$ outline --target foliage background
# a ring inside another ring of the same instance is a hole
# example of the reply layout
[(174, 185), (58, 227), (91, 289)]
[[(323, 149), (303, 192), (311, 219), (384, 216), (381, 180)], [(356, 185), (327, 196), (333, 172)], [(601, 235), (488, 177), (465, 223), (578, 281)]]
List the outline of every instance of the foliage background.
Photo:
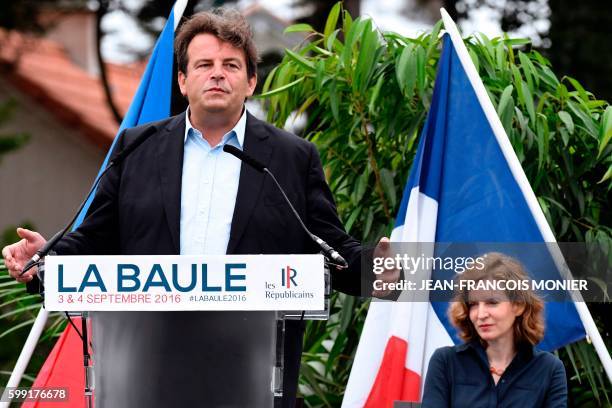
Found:
[[(286, 50), (286, 56), (266, 80), (262, 95), (268, 110), (268, 120), (282, 127), (295, 111), (308, 117), (303, 136), (316, 143), (320, 151), (328, 181), (336, 199), (340, 215), (348, 231), (354, 236), (371, 243), (390, 232), (416, 148), (418, 137), (430, 103), (440, 51), (440, 22), (430, 32), (411, 39), (395, 33), (379, 31), (370, 19), (358, 18), (354, 20), (338, 3), (331, 11), (321, 34), (307, 24), (295, 25), (286, 30), (308, 32), (310, 42), (305, 42), (296, 50)], [(549, 61), (531, 47), (528, 39), (490, 38), (480, 35), (465, 39), (469, 51), (548, 221), (559, 241), (598, 242), (611, 247), (609, 192), (612, 185), (612, 107), (583, 88), (579, 82), (569, 76), (557, 77)], [(366, 301), (339, 294), (334, 299), (334, 315), (327, 325), (312, 322), (307, 329), (301, 384), (308, 406), (338, 406), (341, 400), (367, 307)], [(588, 406), (593, 403), (609, 404), (610, 386), (590, 345), (582, 341), (559, 352), (569, 370), (572, 406)], [(589, 305), (609, 346), (610, 321), (606, 319), (606, 306)]]

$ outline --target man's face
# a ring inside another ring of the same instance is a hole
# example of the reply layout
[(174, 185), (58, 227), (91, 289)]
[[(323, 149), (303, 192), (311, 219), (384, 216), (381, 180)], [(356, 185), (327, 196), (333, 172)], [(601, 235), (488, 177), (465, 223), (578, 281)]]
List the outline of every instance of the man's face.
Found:
[(181, 92), (188, 100), (192, 112), (213, 113), (226, 116), (230, 118), (237, 115), (241, 112), (245, 98), (253, 94), (256, 84), (256, 75), (248, 79), (245, 55), (243, 51), (226, 42), (222, 41), (211, 34), (199, 34), (193, 38), (187, 49), (188, 61), (186, 73), (179, 72), (178, 79)]

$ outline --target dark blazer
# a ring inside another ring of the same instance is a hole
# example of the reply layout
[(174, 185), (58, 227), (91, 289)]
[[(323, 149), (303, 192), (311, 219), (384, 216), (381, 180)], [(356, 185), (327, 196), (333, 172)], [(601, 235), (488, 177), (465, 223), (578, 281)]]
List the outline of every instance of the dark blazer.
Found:
[(564, 366), (560, 360), (551, 353), (538, 350), (529, 345), (520, 346), (517, 354), (496, 385), (489, 371), (489, 364), (484, 348), (477, 341), (452, 347), (444, 347), (435, 351), (430, 360), (424, 390), (422, 408), (511, 408), (515, 407), (528, 408), (567, 408), (567, 386)]
[[(153, 124), (158, 130), (138, 148), (117, 168), (110, 171), (101, 182), (84, 221), (76, 231), (69, 234), (56, 246), (58, 254), (109, 254), (146, 255), (179, 254), (181, 186), (184, 142), (185, 117), (184, 113)], [(356, 296), (360, 291), (359, 271), (361, 247), (357, 241), (347, 235), (338, 217), (333, 199), (325, 179), (317, 150), (312, 143), (270, 125), (248, 114), (243, 151), (266, 165), (275, 175), (310, 230), (336, 248), (350, 263), (349, 271), (332, 271), (333, 288)], [(270, 179), (244, 163), (241, 167), (239, 183), (227, 254), (254, 254), (317, 253), (317, 249), (302, 230)], [(285, 339), (285, 371), (284, 386), (288, 401), (295, 399), (302, 343), (303, 323), (291, 322), (287, 328)], [(114, 151), (120, 151), (145, 130), (149, 124), (125, 130), (120, 136)]]

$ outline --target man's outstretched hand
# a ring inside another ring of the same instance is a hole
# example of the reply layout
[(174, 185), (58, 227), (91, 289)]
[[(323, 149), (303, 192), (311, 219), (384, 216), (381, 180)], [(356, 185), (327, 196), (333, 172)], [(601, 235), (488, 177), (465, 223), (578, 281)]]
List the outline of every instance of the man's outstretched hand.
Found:
[[(373, 254), (374, 258), (386, 258), (393, 257), (394, 255), (391, 250), (391, 244), (389, 238), (383, 236), (380, 240), (375, 249)], [(385, 283), (391, 283), (398, 282), (400, 275), (400, 269), (385, 269), (382, 273), (376, 275), (376, 279), (381, 281)], [(391, 290), (372, 290), (372, 296), (380, 298), (387, 296), (391, 293)]]
[(20, 282), (29, 282), (37, 272), (37, 267), (31, 269), (21, 276), (20, 275), (25, 265), (46, 242), (42, 235), (37, 232), (22, 228), (17, 228), (17, 233), (21, 240), (13, 244), (6, 246), (2, 249), (2, 255), (5, 261), (5, 264), (11, 276)]

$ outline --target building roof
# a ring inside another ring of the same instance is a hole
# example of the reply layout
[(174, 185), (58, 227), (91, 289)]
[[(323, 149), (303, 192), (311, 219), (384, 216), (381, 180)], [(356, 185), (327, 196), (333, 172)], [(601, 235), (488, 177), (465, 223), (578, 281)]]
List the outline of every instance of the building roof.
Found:
[[(63, 122), (72, 127), (79, 130), (93, 142), (102, 147), (108, 148), (116, 134), (118, 126), (106, 101), (103, 88), (99, 77), (91, 75), (71, 61), (63, 47), (56, 42), (43, 38), (36, 38), (13, 31), (0, 29), (0, 68), (4, 77), (24, 92), (37, 100)], [(128, 65), (106, 64), (113, 99), (122, 115), (126, 112), (139, 83), (140, 78), (146, 65), (146, 61)]]

